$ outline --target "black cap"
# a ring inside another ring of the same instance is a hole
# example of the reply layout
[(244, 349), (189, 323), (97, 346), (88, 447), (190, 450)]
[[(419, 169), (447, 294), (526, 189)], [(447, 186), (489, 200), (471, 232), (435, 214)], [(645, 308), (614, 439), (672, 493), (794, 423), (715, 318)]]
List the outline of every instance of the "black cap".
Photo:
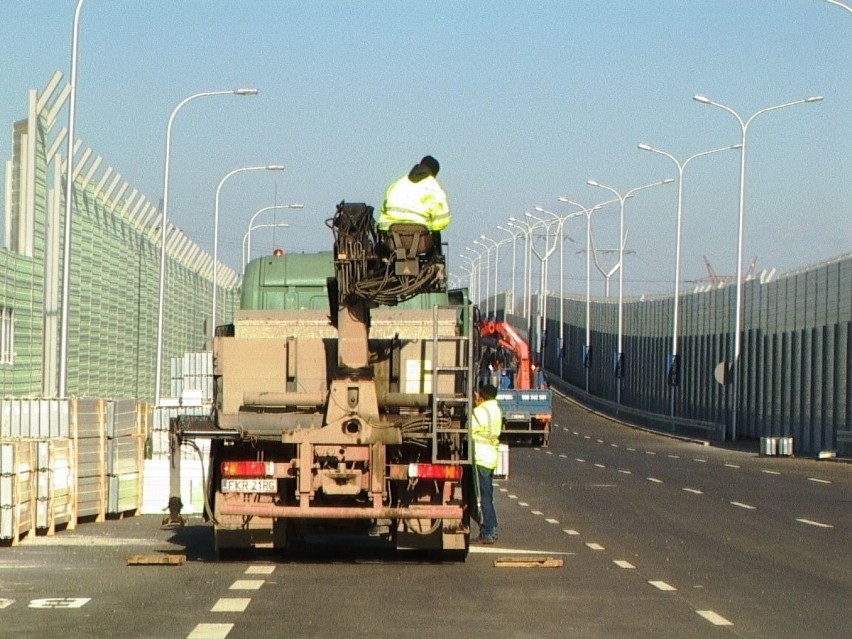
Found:
[(478, 390), (479, 394), (487, 400), (491, 400), (496, 398), (498, 391), (494, 385), (490, 384), (485, 384), (480, 386)]
[(420, 164), (426, 167), (430, 170), (432, 177), (437, 176), (440, 168), (440, 164), (435, 158), (430, 155), (426, 155), (420, 160)]

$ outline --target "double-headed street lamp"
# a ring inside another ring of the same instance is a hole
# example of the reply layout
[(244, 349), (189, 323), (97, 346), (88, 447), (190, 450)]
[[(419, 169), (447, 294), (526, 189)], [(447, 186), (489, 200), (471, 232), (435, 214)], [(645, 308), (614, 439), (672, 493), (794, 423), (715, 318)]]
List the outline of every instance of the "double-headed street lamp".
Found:
[(171, 135), (173, 123), (177, 114), (184, 105), (197, 98), (209, 96), (228, 95), (252, 96), (258, 94), (258, 90), (254, 88), (240, 88), (240, 89), (200, 92), (189, 96), (181, 101), (173, 110), (168, 121), (166, 136), (164, 171), (162, 215), (161, 222), (161, 244), (158, 291), (158, 318), (155, 393), (155, 406), (159, 406), (161, 394), (161, 374), (162, 370), (164, 315), (166, 269), (166, 246), (168, 221), (170, 158)]
[[(682, 218), (683, 188), (683, 177), (684, 171), (689, 162), (696, 158), (742, 147), (738, 144), (697, 153), (680, 162), (676, 157), (669, 153), (651, 146), (645, 143), (640, 143), (638, 149), (662, 155), (674, 162), (678, 170), (678, 184), (676, 230), (673, 313), (672, 348), (668, 364), (668, 372), (667, 379), (670, 386), (675, 387), (679, 385), (680, 374), (678, 346), (680, 262)], [(675, 410), (675, 394), (672, 390), (671, 397), (671, 415), (674, 416)]]
[(531, 248), (530, 250), (532, 227), (524, 220), (519, 220), (514, 217), (508, 217), (507, 226), (517, 229), (524, 235), (524, 281), (522, 314), (529, 325), (531, 320), (530, 295), (531, 297)]
[(714, 101), (702, 95), (696, 95), (692, 98), (697, 102), (721, 108), (735, 117), (740, 126), (741, 132), (741, 152), (739, 198), (738, 229), (737, 235), (736, 298), (733, 363), (731, 363), (732, 403), (731, 412), (732, 416), (731, 435), (732, 440), (736, 439), (738, 405), (738, 388), (739, 382), (737, 372), (741, 344), (742, 298), (742, 262), (744, 207), (745, 177), (746, 145), (748, 127), (757, 116), (772, 111), (797, 105), (815, 103), (823, 100), (822, 96), (814, 96), (765, 108), (758, 111), (745, 120), (731, 107)]
[(486, 244), (476, 239), (472, 243), (483, 248), (483, 253), (480, 255), (484, 255), (485, 259), (486, 290), (485, 305), (486, 317), (488, 317), (491, 304), (490, 266), (490, 247)]
[(219, 214), (220, 192), (225, 182), (232, 176), (243, 172), (263, 170), (272, 171), (281, 171), (285, 169), (284, 165), (279, 165), (272, 164), (268, 165), (254, 166), (237, 168), (226, 174), (220, 181), (216, 190), (214, 220), (213, 253), (213, 266), (212, 316), (211, 337), (215, 337), (217, 302), (218, 272), (218, 240)]
[(295, 209), (301, 209), (305, 206), (299, 202), (287, 205), (275, 205), (263, 207), (257, 210), (252, 216), (249, 221), (246, 234), (247, 239), (246, 246), (243, 258), (243, 265), (247, 264), (251, 259), (251, 236), (253, 228), (259, 228), (262, 226), (253, 226), (255, 219), (261, 214), (270, 210)]
[(498, 294), (498, 283), (499, 255), (499, 247), (504, 244), (506, 244), (512, 240), (507, 239), (496, 241), (484, 235), (480, 235), (480, 239), (487, 241), (492, 243), (495, 251), (494, 270), (494, 306), (493, 311), (495, 318), (497, 313), (496, 302), (496, 298)]
[(538, 308), (539, 331), (538, 338), (538, 366), (543, 365), (544, 353), (544, 344), (546, 333), (546, 281), (548, 277), (548, 263), (550, 255), (555, 251), (558, 235), (558, 231), (553, 235), (554, 239), (552, 247), (550, 243), (550, 226), (556, 223), (559, 230), (561, 225), (557, 219), (551, 220), (544, 220), (529, 212), (525, 212), (525, 216), (535, 220), (536, 224), (532, 225), (531, 230), (541, 225), (545, 231), (544, 236), (545, 240), (543, 253), (539, 253), (533, 241), (531, 245), (531, 250), (540, 260), (540, 288)]
[[(480, 252), (466, 245), (463, 249), (473, 254), (476, 258), (475, 266), (477, 275), (476, 276), (476, 290), (477, 294), (476, 296), (478, 304), (481, 305), (483, 298), (481, 285), (482, 265), (482, 258), (485, 252)], [(487, 287), (486, 289), (486, 296), (487, 294)]]
[(507, 308), (511, 313), (515, 314), (515, 309), (516, 285), (515, 281), (516, 259), (516, 238), (523, 234), (523, 230), (516, 233), (498, 224), (496, 228), (510, 235), (512, 243), (512, 256), (511, 279), (511, 302), (510, 309)]
[(634, 188), (626, 192), (623, 196), (613, 188), (594, 180), (588, 180), (587, 184), (607, 190), (614, 194), (620, 204), (619, 265), (618, 331), (617, 344), (614, 366), (614, 375), (618, 379), (617, 390), (617, 400), (620, 405), (621, 398), (621, 380), (624, 374), (623, 329), (623, 278), (624, 266), (623, 262), (625, 237), (624, 230), (624, 223), (625, 201), (639, 191), (657, 186), (674, 182), (671, 177), (663, 180)]

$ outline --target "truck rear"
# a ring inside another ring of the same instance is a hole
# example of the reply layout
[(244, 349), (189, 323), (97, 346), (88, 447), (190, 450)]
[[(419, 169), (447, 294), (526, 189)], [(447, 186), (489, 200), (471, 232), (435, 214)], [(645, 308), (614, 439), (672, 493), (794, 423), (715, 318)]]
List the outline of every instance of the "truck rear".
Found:
[(334, 251), (311, 254), (280, 254), (256, 259), (246, 267), (240, 308), (231, 325), (219, 327), (214, 342), (214, 410), (209, 420), (185, 420), (177, 426), (178, 436), (203, 436), (211, 439), (208, 503), (218, 552), (247, 547), (280, 547), (318, 535), (364, 536), (384, 540), (397, 548), (435, 551), (460, 559), (468, 552), (472, 493), (471, 452), (467, 423), (473, 396), (471, 307), (462, 294), (448, 294), (441, 251), (399, 250), (374, 231), (370, 206), (342, 203), (329, 225), (335, 232)]

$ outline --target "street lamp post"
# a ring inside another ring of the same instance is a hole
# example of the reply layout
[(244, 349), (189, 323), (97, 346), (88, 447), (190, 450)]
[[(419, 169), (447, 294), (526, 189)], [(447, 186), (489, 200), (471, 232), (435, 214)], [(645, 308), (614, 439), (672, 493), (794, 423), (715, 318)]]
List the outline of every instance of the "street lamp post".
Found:
[(524, 250), (524, 278), (523, 301), (522, 313), (529, 328), (531, 321), (531, 241), (532, 227), (524, 220), (519, 220), (513, 217), (509, 217), (507, 225), (518, 229), (523, 233), (525, 245)]
[(250, 226), (244, 235), (242, 242), (243, 260), (243, 268), (251, 260), (249, 251), (250, 251), (251, 234), (255, 230), (261, 228), (287, 228), (291, 225), (287, 223), (264, 223)]
[(617, 340), (617, 350), (615, 355), (614, 372), (617, 382), (617, 403), (621, 403), (621, 381), (624, 375), (623, 328), (623, 278), (624, 266), (623, 262), (624, 250), (624, 220), (625, 200), (638, 191), (673, 182), (671, 177), (663, 180), (631, 189), (623, 196), (613, 188), (594, 180), (586, 181), (589, 185), (605, 189), (613, 193), (620, 204), (619, 263), (618, 331)]
[[(464, 249), (476, 256), (475, 269), (476, 267), (476, 282), (477, 300), (480, 307), (483, 299), (481, 283), (482, 269), (482, 256), (483, 254), (468, 246), (465, 246)], [(487, 296), (487, 289), (486, 294)]]
[(511, 236), (512, 246), (512, 256), (511, 279), (511, 311), (513, 315), (515, 311), (516, 284), (515, 280), (516, 260), (516, 240), (523, 232), (513, 233), (511, 230), (497, 224), (497, 229), (501, 230), (507, 233)]
[(591, 214), (595, 211), (600, 209), (607, 204), (617, 201), (618, 200), (611, 200), (596, 205), (590, 208), (585, 207), (578, 203), (571, 200), (566, 197), (558, 197), (559, 202), (571, 204), (581, 209), (581, 211), (586, 217), (586, 310), (585, 344), (582, 355), (585, 372), (586, 391), (588, 394), (589, 388), (589, 384), (590, 370), (592, 363), (591, 331), (590, 327), (591, 313), (591, 306), (590, 283), (592, 246), (591, 239)]
[(672, 344), (671, 353), (669, 359), (667, 381), (672, 390), (670, 400), (670, 415), (675, 416), (675, 387), (679, 386), (680, 376), (679, 355), (678, 350), (680, 265), (682, 218), (683, 190), (683, 176), (685, 168), (693, 159), (704, 156), (734, 149), (741, 148), (739, 144), (719, 148), (697, 153), (680, 162), (676, 157), (669, 153), (651, 146), (645, 143), (640, 143), (638, 149), (662, 155), (670, 159), (676, 166), (678, 170), (678, 182), (675, 255)]
[(485, 249), (482, 254), (485, 258), (486, 292), (485, 305), (486, 317), (490, 317), (491, 297), (490, 270), (490, 254), (491, 250), (489, 246), (475, 239), (472, 243)]
[(497, 311), (496, 304), (496, 300), (498, 293), (498, 283), (499, 255), (499, 249), (501, 245), (507, 244), (511, 240), (507, 239), (496, 241), (484, 235), (480, 235), (480, 239), (490, 242), (494, 245), (495, 254), (494, 267), (494, 305), (493, 312), (496, 320)]
[(246, 265), (251, 258), (251, 232), (253, 228), (259, 228), (261, 226), (253, 227), (253, 223), (258, 216), (263, 213), (270, 210), (295, 209), (301, 209), (305, 206), (299, 202), (287, 205), (275, 205), (263, 207), (257, 210), (252, 216), (249, 221), (246, 234), (247, 236), (246, 249), (243, 258), (243, 264)]
[(558, 232), (553, 235), (554, 239), (552, 247), (550, 243), (550, 227), (553, 223), (558, 225), (558, 220), (546, 221), (527, 211), (524, 215), (538, 222), (532, 226), (534, 228), (540, 225), (545, 229), (545, 241), (543, 253), (539, 253), (533, 241), (531, 248), (540, 261), (540, 290), (538, 308), (538, 360), (538, 366), (544, 366), (544, 344), (546, 337), (546, 321), (547, 317), (546, 288), (548, 273), (548, 263), (550, 255), (555, 251), (558, 236)]
[(459, 254), (459, 258), (466, 261), (467, 266), (463, 265), (459, 267), (468, 273), (469, 295), (471, 299), (475, 299), (478, 294), (474, 277), (476, 271), (476, 267), (474, 262), (471, 258), (464, 254)]
[(272, 165), (267, 165), (244, 167), (235, 169), (226, 174), (220, 181), (216, 190), (214, 220), (213, 253), (213, 268), (212, 315), (211, 338), (215, 337), (216, 321), (218, 276), (218, 240), (219, 214), (220, 192), (225, 182), (232, 176), (242, 172), (262, 170), (275, 171), (282, 171), (285, 167), (282, 165)]
[(731, 107), (714, 101), (702, 95), (696, 95), (692, 98), (697, 102), (717, 107), (729, 113), (735, 117), (740, 126), (741, 132), (741, 150), (738, 223), (737, 240), (736, 292), (733, 360), (730, 366), (732, 390), (731, 425), (731, 437), (732, 441), (736, 440), (738, 405), (738, 393), (739, 377), (737, 373), (741, 344), (742, 300), (742, 260), (744, 209), (745, 175), (746, 145), (748, 128), (752, 121), (758, 116), (765, 113), (792, 106), (819, 102), (823, 100), (822, 96), (814, 96), (765, 108), (758, 111), (745, 120)]
[(242, 89), (200, 92), (189, 96), (181, 101), (173, 110), (168, 121), (166, 136), (164, 171), (162, 215), (161, 222), (161, 243), (158, 292), (158, 318), (155, 386), (155, 407), (160, 405), (163, 350), (165, 285), (166, 273), (166, 245), (168, 221), (170, 158), (171, 135), (173, 123), (177, 114), (184, 105), (197, 98), (209, 96), (226, 95), (257, 95), (258, 90), (254, 88), (240, 88)]
[(62, 285), (59, 378), (59, 397), (64, 398), (67, 394), (68, 360), (68, 349), (69, 329), (68, 325), (69, 307), (72, 222), (74, 155), (76, 112), (76, 90), (79, 22), (84, 0), (78, 0), (75, 10), (72, 32), (70, 89), (69, 102), (67, 143), (64, 234), (63, 239), (63, 272)]

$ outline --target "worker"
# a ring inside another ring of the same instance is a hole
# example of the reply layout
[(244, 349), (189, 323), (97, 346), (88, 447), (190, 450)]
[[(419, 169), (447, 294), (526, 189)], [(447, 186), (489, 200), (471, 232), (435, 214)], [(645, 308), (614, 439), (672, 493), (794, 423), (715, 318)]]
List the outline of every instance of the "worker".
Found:
[(436, 178), (440, 167), (439, 162), (433, 157), (427, 154), (410, 171), (407, 175), (396, 180), (387, 189), (384, 202), (376, 221), (378, 230), (384, 232), (394, 223), (410, 223), (423, 225), (431, 232), (439, 232), (449, 225), (451, 218), (446, 195)]
[(471, 432), (474, 448), (474, 464), (478, 481), (482, 516), (479, 525), (479, 536), (473, 541), (491, 546), (497, 539), (497, 520), (493, 497), (493, 476), (498, 464), (499, 450), (499, 438), (502, 428), (503, 414), (496, 400), (497, 388), (489, 383), (479, 387), (475, 395), (476, 406), (472, 412)]

